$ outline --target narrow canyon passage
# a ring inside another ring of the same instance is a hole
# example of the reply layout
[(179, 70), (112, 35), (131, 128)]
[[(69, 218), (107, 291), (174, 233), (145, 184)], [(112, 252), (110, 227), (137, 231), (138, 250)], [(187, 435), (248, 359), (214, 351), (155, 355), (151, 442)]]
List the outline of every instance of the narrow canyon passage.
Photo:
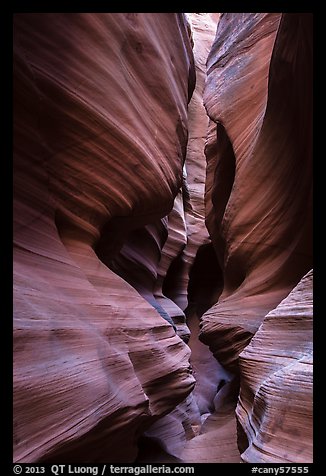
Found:
[(312, 79), (312, 14), (260, 13), (70, 13), (14, 14), (14, 462), (89, 463), (176, 463), (312, 462)]

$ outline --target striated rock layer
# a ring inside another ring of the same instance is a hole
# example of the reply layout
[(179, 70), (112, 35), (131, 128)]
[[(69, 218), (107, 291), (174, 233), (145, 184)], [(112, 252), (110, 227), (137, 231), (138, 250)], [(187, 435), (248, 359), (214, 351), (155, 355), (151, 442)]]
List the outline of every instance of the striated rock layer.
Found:
[(244, 14), (222, 14), (218, 26), (216, 37), (208, 58), (208, 77), (204, 95), (204, 101), (211, 120), (207, 144), (206, 222), (223, 271), (224, 287), (218, 302), (202, 316), (201, 338), (210, 347), (221, 363), (231, 369), (236, 369), (239, 354), (249, 342), (267, 313), (278, 305), (311, 267), (311, 260), (312, 132), (312, 19), (310, 14), (276, 14), (268, 13)]
[(245, 462), (310, 462), (312, 458), (311, 404), (312, 371), (311, 340), (311, 275), (307, 274), (296, 288), (297, 283), (312, 267), (311, 225), (312, 205), (312, 14), (221, 14), (216, 37), (208, 58), (208, 77), (204, 95), (204, 101), (210, 120), (207, 143), (206, 222), (223, 274), (223, 290), (217, 303), (202, 316), (200, 339), (209, 345), (214, 354), (227, 369), (240, 374), (240, 395), (237, 407), (239, 449)]
[[(164, 450), (179, 461), (188, 462), (183, 457), (183, 452), (187, 442), (200, 432), (201, 424), (214, 410), (213, 401), (220, 383), (226, 378), (225, 373), (206, 346), (198, 341), (199, 316), (217, 300), (216, 294), (220, 292), (221, 288), (215, 266), (217, 262), (205, 225), (205, 212), (204, 199), (206, 160), (204, 150), (208, 119), (203, 103), (203, 96), (206, 74), (206, 60), (215, 35), (219, 14), (192, 14), (186, 14), (191, 27), (196, 74), (196, 85), (188, 109), (188, 140), (186, 156), (183, 172), (183, 186), (176, 198), (173, 209), (167, 218), (168, 236), (163, 248), (154, 293), (156, 299), (172, 318), (179, 334), (186, 339), (191, 349), (191, 364), (196, 383), (195, 389), (187, 399), (168, 415), (159, 420), (145, 433), (147, 440), (144, 444), (138, 461), (143, 462), (151, 460), (159, 461), (159, 457), (166, 461), (166, 455), (155, 446), (158, 442)], [(192, 452), (193, 457), (200, 458), (200, 449)], [(217, 453), (211, 452), (212, 460), (217, 461), (219, 457)], [(183, 325), (186, 314), (187, 328)], [(181, 330), (188, 330), (188, 335)]]
[(188, 291), (187, 323), (191, 331), (189, 343), (191, 350), (191, 362), (196, 380), (196, 384), (193, 395), (197, 412), (197, 420), (192, 414), (193, 437), (187, 439), (180, 457), (183, 462), (189, 463), (211, 462), (216, 463), (240, 461), (240, 455), (237, 447), (236, 422), (234, 410), (237, 387), (234, 386), (233, 377), (229, 372), (225, 371), (206, 346), (198, 340), (200, 316), (216, 302), (223, 288), (223, 276), (205, 225), (205, 206), (206, 158), (204, 152), (209, 118), (203, 104), (203, 96), (206, 79), (206, 61), (214, 40), (219, 14), (192, 13), (188, 15), (192, 27), (194, 42), (194, 54), (196, 70), (196, 86), (189, 107), (189, 129), (186, 165), (190, 203), (186, 215), (188, 243), (184, 253), (185, 261), (192, 262), (191, 257), (197, 255), (189, 273)]
[(273, 310), (269, 312), (251, 342), (240, 355), (241, 383), (241, 391), (237, 408), (237, 417), (248, 439), (248, 446), (242, 454), (242, 459), (247, 462), (265, 463), (270, 462), (288, 462), (305, 463), (312, 462), (312, 358), (312, 340), (313, 336), (312, 319), (313, 305), (312, 270), (300, 282), (286, 298)]
[[(181, 184), (187, 137), (187, 107), (194, 85), (194, 73), (189, 28), (183, 14), (137, 14), (18, 14), (14, 19), (14, 304), (14, 457), (17, 462), (64, 461), (132, 461), (136, 458), (138, 437), (155, 420), (170, 411), (190, 393), (194, 385), (189, 364), (189, 349), (177, 335), (165, 315), (151, 301), (153, 281), (167, 233), (163, 218), (169, 214)], [(143, 246), (146, 250), (142, 276), (129, 283), (107, 267), (106, 260), (123, 263), (123, 256), (135, 263), (135, 274)], [(144, 291), (147, 301), (140, 294)]]
[(256, 13), (220, 14), (187, 14), (165, 13), (84, 14), (15, 14), (14, 21), (14, 456), (15, 462), (240, 462), (240, 457), (247, 462), (311, 462), (311, 278), (311, 105), (312, 22), (309, 14)]

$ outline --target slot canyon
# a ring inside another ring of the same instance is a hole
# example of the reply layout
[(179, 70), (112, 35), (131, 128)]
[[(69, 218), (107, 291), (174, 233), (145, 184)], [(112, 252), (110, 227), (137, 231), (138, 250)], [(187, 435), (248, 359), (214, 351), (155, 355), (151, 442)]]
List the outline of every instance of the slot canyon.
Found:
[(14, 231), (13, 274), (13, 433), (14, 463), (312, 463), (313, 292), (312, 287), (312, 13), (16, 13), (13, 22)]

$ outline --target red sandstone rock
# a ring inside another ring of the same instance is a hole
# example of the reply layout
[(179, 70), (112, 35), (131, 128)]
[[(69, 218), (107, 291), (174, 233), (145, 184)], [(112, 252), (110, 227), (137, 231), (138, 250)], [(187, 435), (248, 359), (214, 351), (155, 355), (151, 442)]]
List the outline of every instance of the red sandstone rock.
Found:
[(311, 68), (312, 46), (311, 14), (277, 14), (267, 13), (245, 14), (223, 14), (218, 25), (217, 35), (208, 58), (208, 76), (204, 100), (211, 121), (207, 146), (206, 222), (223, 270), (224, 288), (217, 304), (203, 315), (201, 339), (208, 344), (222, 364), (236, 370), (238, 356), (251, 339), (267, 313), (276, 307), (311, 267), (311, 209), (312, 172), (311, 159), (312, 95)]
[[(165, 231), (159, 220), (168, 214), (181, 184), (187, 133), (187, 105), (193, 86), (193, 58), (186, 24), (182, 14), (15, 14), (14, 33), (14, 125), (15, 129), (14, 288), (14, 459), (19, 462), (52, 461), (133, 461), (137, 453), (136, 439), (153, 421), (171, 410), (188, 395), (195, 384), (189, 366), (189, 350), (167, 322), (130, 285), (101, 262), (94, 250), (106, 242), (105, 256), (115, 257), (121, 248), (128, 254), (127, 240), (142, 229), (161, 245)], [(160, 232), (146, 225), (159, 223)], [(137, 259), (135, 247), (130, 259)]]
[[(311, 27), (309, 15), (261, 14), (223, 14), (208, 60), (208, 77), (205, 89), (206, 114), (202, 101), (205, 79), (205, 62), (212, 43), (219, 14), (189, 14), (193, 34), (183, 14), (15, 14), (14, 62), (15, 192), (14, 233), (14, 424), (15, 462), (51, 461), (118, 462), (136, 461), (138, 440), (154, 445), (152, 454), (141, 449), (138, 461), (215, 462), (240, 462), (236, 442), (235, 400), (238, 381), (220, 365), (197, 339), (199, 318), (203, 312), (201, 338), (229, 370), (240, 370), (241, 388), (237, 410), (240, 451), (245, 462), (302, 462), (311, 461), (311, 305), (310, 274), (284, 299), (311, 266), (311, 74)], [(196, 64), (196, 88), (188, 107), (194, 84), (192, 43)], [(203, 151), (208, 124), (207, 173)], [(188, 341), (190, 327), (191, 370), (189, 366), (190, 350), (180, 338)], [(209, 236), (213, 242), (219, 263), (215, 259)]]
[(234, 412), (234, 405), (225, 405), (221, 411), (215, 413), (209, 417), (202, 428), (201, 433), (186, 443), (182, 456), (183, 461), (187, 463), (240, 463), (241, 461), (236, 442), (236, 432), (237, 434), (236, 420)]
[(242, 454), (242, 459), (247, 462), (264, 463), (305, 463), (312, 462), (312, 357), (312, 272), (309, 272), (283, 301), (273, 310), (269, 312), (251, 342), (240, 355), (241, 389), (237, 410), (237, 417), (248, 439), (249, 445)]
[[(209, 239), (205, 224), (204, 194), (206, 169), (206, 158), (204, 154), (208, 118), (203, 103), (203, 93), (205, 81), (206, 59), (215, 35), (218, 14), (187, 14), (191, 27), (194, 45), (194, 54), (196, 70), (196, 86), (188, 108), (188, 141), (186, 159), (184, 169), (184, 180), (182, 189), (176, 197), (173, 209), (167, 218), (168, 228), (168, 237), (163, 248), (155, 289), (155, 298), (173, 320), (180, 336), (189, 339), (189, 326), (191, 330), (190, 342), (192, 370), (196, 379), (196, 386), (194, 392), (172, 412), (155, 423), (145, 434), (154, 441), (159, 443), (164, 450), (179, 461), (183, 461), (183, 452), (189, 440), (198, 434), (202, 423), (214, 409), (213, 401), (220, 381), (225, 378), (225, 372), (213, 357), (208, 348), (198, 341), (199, 318), (196, 313), (200, 297), (207, 307), (211, 304), (207, 296), (195, 295), (196, 305), (192, 300), (195, 296), (187, 295), (190, 273), (199, 248), (208, 245)], [(144, 449), (140, 462), (148, 461), (149, 452), (153, 461), (158, 461), (157, 451)], [(208, 273), (208, 266), (205, 267), (198, 277), (204, 288), (208, 288), (205, 278)], [(192, 451), (193, 457), (200, 459), (200, 451)], [(211, 458), (218, 459), (218, 454), (211, 450)], [(184, 322), (184, 313), (185, 309), (187, 314), (187, 328)], [(167, 461), (165, 453), (161, 452), (162, 461)]]

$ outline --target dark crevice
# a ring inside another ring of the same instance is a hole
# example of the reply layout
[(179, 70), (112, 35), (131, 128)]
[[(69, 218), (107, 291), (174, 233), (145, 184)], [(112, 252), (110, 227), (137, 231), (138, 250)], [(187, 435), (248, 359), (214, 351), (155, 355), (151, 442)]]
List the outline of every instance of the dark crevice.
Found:
[(166, 452), (159, 441), (153, 437), (142, 436), (137, 440), (138, 450), (138, 454), (137, 459), (133, 462), (142, 464), (147, 463), (183, 463), (183, 461)]
[(208, 243), (199, 247), (192, 267), (189, 274), (188, 295), (188, 312), (190, 308), (197, 313), (195, 314), (199, 317), (217, 302), (223, 288), (223, 273), (221, 269), (215, 252), (212, 243)]
[(217, 132), (216, 152), (218, 157), (214, 174), (214, 184), (212, 192), (212, 202), (216, 213), (215, 217), (218, 224), (221, 224), (222, 219), (229, 199), (235, 178), (236, 162), (235, 156), (232, 144), (223, 125), (221, 123), (217, 123), (217, 127), (216, 134)]
[(224, 387), (227, 382), (223, 379), (219, 382), (217, 389), (217, 393)]
[(249, 442), (246, 434), (238, 420), (239, 419), (236, 419), (237, 427), (237, 442), (240, 454), (241, 454), (248, 448), (249, 444)]
[[(230, 292), (238, 288), (242, 283), (246, 276), (246, 270), (245, 263), (242, 262), (242, 258), (237, 253), (233, 253), (229, 258), (228, 262), (224, 264), (225, 250), (225, 240), (222, 228), (223, 219), (233, 189), (236, 173), (236, 159), (232, 144), (224, 127), (221, 123), (217, 123), (216, 136), (217, 134), (214, 150), (214, 155), (216, 155), (216, 162), (212, 192), (212, 203), (214, 210), (214, 225), (215, 229), (214, 236), (214, 247), (221, 267), (225, 267), (224, 273), (228, 278), (223, 287)], [(206, 154), (212, 152), (207, 150)]]
[(175, 301), (178, 289), (180, 289), (180, 283), (183, 278), (184, 272), (185, 263), (184, 261), (182, 252), (180, 252), (178, 256), (173, 260), (167, 272), (163, 283), (162, 290), (164, 295), (173, 301)]
[(200, 415), (202, 428), (206, 421), (217, 412), (228, 398), (230, 386), (234, 378), (232, 374), (226, 371), (214, 356), (208, 346), (204, 345), (199, 339), (201, 316), (217, 302), (222, 291), (223, 287), (223, 273), (219, 264), (212, 242), (199, 247), (193, 264), (189, 273), (188, 296), (188, 306), (185, 312), (187, 319), (187, 324), (191, 331), (191, 336), (189, 342), (189, 346), (191, 350), (191, 356), (190, 360), (196, 380), (196, 386), (194, 392), (194, 397), (197, 404)]

